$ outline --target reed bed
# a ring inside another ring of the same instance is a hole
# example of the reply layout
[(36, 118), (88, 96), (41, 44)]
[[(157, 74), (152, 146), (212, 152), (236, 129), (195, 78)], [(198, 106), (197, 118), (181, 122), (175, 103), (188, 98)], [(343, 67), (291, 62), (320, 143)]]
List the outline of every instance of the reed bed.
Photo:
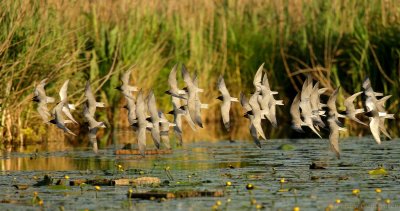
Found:
[[(50, 82), (47, 87), (49, 95), (56, 96), (59, 88), (65, 79), (71, 79), (69, 90), (71, 102), (82, 103), (84, 82), (90, 80), (100, 100), (106, 103), (107, 108), (99, 111), (99, 118), (113, 128), (129, 127), (123, 116), (127, 114), (122, 108), (124, 102), (115, 87), (119, 84), (120, 74), (134, 65), (135, 70), (132, 82), (145, 89), (154, 88), (159, 107), (165, 111), (171, 108), (169, 97), (163, 93), (167, 86), (167, 76), (174, 63), (185, 63), (191, 71), (198, 71), (200, 86), (207, 91), (201, 96), (203, 101), (210, 104), (210, 109), (204, 111), (206, 130), (187, 134), (187, 139), (197, 138), (210, 139), (226, 138), (220, 123), (219, 107), (217, 99), (216, 82), (219, 75), (223, 74), (229, 90), (237, 97), (241, 90), (248, 94), (252, 91), (252, 78), (259, 65), (264, 62), (272, 86), (287, 105), (278, 109), (279, 127), (272, 129), (267, 125), (271, 138), (295, 137), (300, 135), (288, 130), (290, 123), (289, 106), (306, 75), (311, 74), (332, 92), (337, 86), (341, 86), (339, 103), (350, 94), (361, 90), (361, 82), (367, 75), (371, 78), (374, 89), (392, 95), (387, 105), (390, 112), (398, 113), (399, 104), (400, 62), (400, 2), (396, 0), (374, 0), (368, 1), (346, 0), (323, 1), (315, 0), (302, 0), (284, 1), (278, 0), (174, 1), (121, 0), (117, 1), (60, 1), (56, 0), (14, 1), (9, 0), (0, 2), (0, 125), (0, 133), (3, 141), (22, 142), (26, 139), (36, 141), (48, 139), (50, 133), (54, 139), (65, 138), (57, 131), (42, 123), (31, 100), (34, 87), (41, 79), (48, 77)], [(233, 125), (232, 138), (248, 138), (247, 121), (242, 116), (242, 110), (238, 104), (233, 106)], [(368, 128), (346, 121), (350, 136), (368, 134)], [(399, 121), (389, 121), (389, 131), (395, 136), (399, 135)], [(74, 116), (81, 116), (79, 110)]]

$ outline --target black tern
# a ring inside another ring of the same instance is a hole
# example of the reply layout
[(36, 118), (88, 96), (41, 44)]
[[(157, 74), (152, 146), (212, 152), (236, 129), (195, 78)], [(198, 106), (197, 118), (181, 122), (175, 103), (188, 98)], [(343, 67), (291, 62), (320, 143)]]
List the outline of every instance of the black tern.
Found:
[(67, 117), (73, 122), (76, 124), (78, 124), (76, 120), (75, 120), (70, 112), (71, 110), (75, 110), (75, 105), (73, 104), (69, 104), (68, 99), (67, 91), (69, 82), (69, 79), (65, 81), (59, 92), (60, 98), (63, 103), (64, 107), (63, 106), (62, 110)]
[(117, 87), (116, 88), (116, 89), (121, 91), (125, 96), (131, 96), (132, 91), (133, 92), (137, 92), (138, 90), (139, 89), (135, 86), (133, 86), (129, 85), (129, 84), (131, 73), (133, 69), (132, 68), (128, 70), (121, 76), (120, 82), (121, 80), (121, 85)]
[(97, 107), (105, 107), (105, 104), (101, 102), (97, 102), (91, 88), (90, 83), (89, 81), (86, 82), (85, 91), (85, 95), (87, 102), (88, 112), (93, 116), (95, 113)]
[(367, 124), (359, 120), (356, 116), (358, 114), (360, 114), (364, 112), (364, 109), (356, 109), (353, 103), (356, 98), (357, 97), (363, 93), (364, 92), (358, 92), (345, 99), (344, 104), (344, 105), (346, 108), (346, 116), (350, 119), (358, 123), (363, 125), (368, 126)]
[(51, 115), (47, 107), (48, 102), (49, 103), (53, 103), (55, 100), (54, 98), (50, 97), (47, 96), (44, 88), (46, 84), (47, 79), (48, 78), (44, 79), (35, 87), (34, 94), (34, 98), (33, 96), (32, 100), (38, 103), (37, 111), (45, 123), (49, 122), (49, 119)]
[(63, 101), (60, 101), (53, 110), (54, 119), (50, 120), (49, 122), (56, 125), (57, 127), (61, 129), (65, 132), (72, 135), (76, 136), (72, 131), (65, 126), (65, 123), (69, 123), (72, 121), (68, 120), (65, 120), (63, 116), (63, 109), (65, 106)]
[(151, 90), (148, 95), (148, 99), (147, 100), (148, 110), (150, 114), (152, 126), (151, 129), (151, 134), (155, 145), (159, 150), (160, 146), (160, 120), (156, 104), (156, 101), (155, 96), (153, 91)]
[(177, 77), (176, 79), (177, 70), (177, 66), (179, 65), (175, 64), (170, 73), (168, 78), (168, 82), (170, 89), (165, 92), (165, 93), (177, 98), (186, 99), (184, 96), (186, 95), (186, 93), (185, 91), (178, 88)]
[(136, 101), (136, 110), (135, 110), (137, 118), (137, 133), (138, 149), (142, 156), (145, 156), (146, 144), (146, 128), (147, 128), (149, 124), (147, 120), (146, 119), (146, 109), (145, 102), (143, 96), (143, 91), (139, 90)]
[(231, 97), (227, 88), (226, 87), (223, 76), (220, 76), (217, 83), (218, 90), (222, 93), (221, 94), (217, 99), (218, 99), (222, 101), (221, 110), (222, 119), (226, 130), (229, 131), (230, 129), (230, 116), (229, 114), (232, 101), (233, 102), (239, 102), (237, 98)]
[(305, 133), (304, 132), (301, 127), (302, 126), (306, 124), (302, 121), (299, 108), (300, 100), (300, 93), (298, 93), (295, 97), (291, 105), (290, 109), (290, 113), (292, 117), (292, 128), (296, 131), (301, 133)]
[(257, 131), (253, 124), (253, 120), (251, 120), (255, 117), (253, 115), (249, 113), (250, 111), (251, 113), (252, 109), (245, 95), (241, 92), (240, 95), (240, 102), (246, 113), (245, 116), (249, 118), (250, 119), (250, 123), (249, 127), (250, 133), (253, 139), (253, 140), (257, 147), (261, 148), (261, 143), (259, 139)]
[(345, 131), (346, 129), (339, 126), (338, 123), (338, 122), (335, 116), (330, 116), (327, 121), (330, 129), (330, 133), (329, 138), (331, 148), (335, 153), (338, 159), (340, 159), (339, 138), (339, 132), (340, 130)]

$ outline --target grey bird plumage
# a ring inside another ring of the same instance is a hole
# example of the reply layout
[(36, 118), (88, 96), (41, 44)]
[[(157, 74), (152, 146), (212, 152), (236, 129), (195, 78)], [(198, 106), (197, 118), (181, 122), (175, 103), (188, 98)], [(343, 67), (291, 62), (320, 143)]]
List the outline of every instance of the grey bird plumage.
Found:
[(276, 100), (273, 95), (279, 93), (275, 91), (271, 91), (268, 80), (268, 77), (266, 71), (263, 76), (262, 84), (261, 89), (261, 101), (262, 103), (260, 105), (261, 109), (266, 111), (265, 117), (269, 120), (273, 127), (277, 127), (276, 112), (276, 106), (279, 105), (284, 105), (282, 100)]
[(131, 73), (133, 69), (131, 68), (125, 72), (121, 77), (120, 82), (121, 80), (121, 85), (115, 88), (121, 91), (125, 96), (131, 96), (132, 91), (133, 92), (137, 92), (138, 90), (139, 89), (135, 86), (133, 86), (129, 85)]
[(365, 100), (364, 106), (366, 111), (369, 116), (370, 121), (369, 126), (372, 134), (376, 142), (376, 143), (380, 144), (381, 142), (380, 136), (380, 132), (384, 133), (385, 136), (391, 138), (385, 127), (384, 123), (385, 119), (394, 119), (394, 114), (388, 114), (384, 108), (384, 104), (390, 96), (383, 97), (379, 100), (375, 97), (380, 96), (384, 94), (375, 92), (372, 87), (369, 78), (366, 78), (363, 83), (364, 92)]
[(262, 113), (258, 102), (258, 96), (260, 93), (261, 92), (257, 91), (250, 97), (249, 102), (249, 104), (251, 108), (251, 112), (253, 116), (253, 118), (250, 118), (252, 124), (255, 128), (256, 129), (258, 134), (265, 140), (267, 140), (263, 130), (261, 126)]
[(313, 124), (313, 120), (312, 117), (313, 115), (310, 102), (309, 102), (310, 100), (308, 99), (304, 99), (306, 100), (301, 100), (299, 105), (301, 109), (301, 114), (303, 117), (304, 125), (309, 127), (313, 132), (321, 138), (322, 138), (315, 128)]
[(312, 91), (310, 95), (310, 103), (312, 112), (312, 116), (311, 117), (313, 121), (313, 124), (315, 124), (323, 128), (325, 127), (325, 125), (321, 118), (320, 113), (320, 93), (325, 91), (327, 89), (322, 89), (324, 90), (320, 91), (319, 86), (319, 82), (317, 82), (312, 89)]
[(364, 112), (364, 109), (356, 109), (353, 103), (356, 98), (364, 92), (358, 92), (345, 99), (344, 104), (344, 105), (346, 108), (346, 116), (350, 119), (358, 123), (363, 125), (368, 126), (368, 125), (360, 120), (355, 116), (358, 114), (360, 114)]
[(88, 110), (89, 113), (93, 116), (95, 114), (97, 106), (98, 107), (105, 107), (105, 104), (101, 102), (97, 102), (91, 88), (90, 83), (88, 80), (86, 83), (85, 90), (85, 94), (84, 92), (87, 101), (86, 102)]
[(305, 133), (304, 132), (301, 127), (301, 126), (305, 124), (301, 118), (300, 109), (299, 111), (300, 97), (300, 93), (298, 93), (295, 97), (292, 103), (290, 108), (290, 112), (292, 119), (292, 128), (296, 131), (301, 133)]
[(88, 134), (89, 140), (93, 147), (93, 151), (97, 153), (98, 149), (97, 144), (97, 139), (96, 135), (99, 129), (102, 128), (106, 128), (104, 122), (99, 122), (96, 120), (94, 118), (93, 113), (92, 115), (89, 111), (88, 103), (87, 100), (84, 104), (83, 115), (89, 125), (89, 132)]
[(169, 122), (168, 121), (165, 116), (163, 112), (159, 112), (159, 117), (161, 121), (160, 122), (160, 135), (162, 143), (164, 144), (167, 149), (171, 149), (169, 137), (169, 128), (171, 127), (175, 127), (176, 125)]
[(65, 132), (72, 135), (76, 136), (71, 130), (66, 127), (65, 123), (69, 123), (70, 121), (64, 119), (63, 114), (63, 107), (65, 106), (63, 101), (60, 101), (53, 110), (53, 113), (54, 119), (50, 120), (50, 123), (54, 124), (59, 128), (63, 130)]
[(178, 88), (177, 77), (177, 66), (179, 65), (175, 64), (170, 73), (168, 78), (168, 82), (170, 89), (165, 92), (165, 93), (177, 98), (184, 99), (186, 99), (186, 97), (183, 97), (187, 94), (186, 93), (185, 91)]
[(159, 150), (160, 146), (160, 120), (156, 104), (156, 101), (155, 96), (153, 91), (151, 90), (148, 95), (148, 110), (150, 114), (152, 126), (151, 129), (151, 134), (155, 145)]
[(136, 112), (136, 104), (135, 100), (133, 96), (126, 96), (125, 99), (127, 100), (127, 104), (123, 107), (128, 110), (128, 121), (131, 126), (135, 123), (136, 123), (137, 119)]
[(137, 118), (137, 139), (139, 152), (140, 152), (142, 156), (145, 156), (146, 144), (146, 129), (148, 125), (148, 121), (146, 119), (146, 108), (142, 90), (140, 90), (137, 96), (136, 103), (136, 110), (135, 110)]
[[(173, 110), (169, 113), (172, 113), (174, 116), (174, 122), (175, 126), (174, 127), (174, 131), (175, 135), (178, 140), (178, 145), (180, 145), (180, 147), (183, 143), (182, 134), (183, 133), (182, 128), (182, 115), (186, 114), (187, 112), (180, 109), (181, 105), (180, 99), (172, 96), (171, 99), (173, 107)], [(189, 118), (191, 121), (190, 115)], [(194, 126), (194, 123), (193, 124)]]
[(335, 116), (330, 116), (327, 121), (330, 129), (330, 133), (329, 138), (331, 148), (335, 153), (337, 158), (340, 159), (340, 155), (339, 140), (339, 131), (342, 130), (347, 130), (344, 128), (342, 128), (338, 125), (337, 120)]
[(69, 79), (67, 79), (64, 83), (59, 92), (60, 98), (63, 103), (64, 106), (63, 106), (62, 110), (64, 113), (73, 123), (78, 124), (76, 120), (75, 120), (70, 112), (71, 110), (75, 110), (75, 105), (73, 104), (69, 104), (67, 92), (69, 81)]
[(84, 117), (87, 121), (89, 125), (89, 130), (96, 128), (106, 128), (104, 122), (99, 122), (93, 118), (95, 117), (90, 113), (88, 108), (87, 103), (84, 104), (83, 115)]
[(186, 68), (183, 64), (181, 70), (183, 79), (187, 86), (187, 107), (191, 118), (198, 126), (203, 127), (202, 118), (201, 120), (201, 115), (199, 112), (201, 108), (201, 104), (198, 97), (199, 88), (195, 85)]
[(226, 130), (229, 131), (230, 129), (230, 116), (229, 114), (232, 102), (238, 102), (238, 99), (236, 98), (231, 97), (227, 88), (226, 87), (224, 80), (222, 75), (218, 78), (217, 87), (221, 94), (217, 99), (221, 100), (222, 101), (221, 108), (221, 113), (223, 122)]
[(315, 114), (312, 109), (310, 100), (311, 96), (313, 90), (312, 79), (310, 75), (308, 75), (308, 76), (304, 83), (303, 84), (301, 93), (299, 106), (301, 109), (301, 115), (303, 118), (304, 125), (307, 126), (316, 134), (321, 138), (322, 138), (315, 128), (313, 124), (313, 119)]
[(345, 116), (341, 114), (338, 113), (336, 105), (337, 98), (338, 92), (340, 88), (339, 86), (338, 88), (336, 88), (329, 98), (327, 104), (327, 106), (329, 110), (328, 112), (329, 116), (333, 117), (337, 122), (339, 121), (338, 118), (345, 118)]
[(48, 78), (44, 79), (36, 86), (34, 91), (34, 95), (32, 99), (33, 101), (38, 103), (37, 110), (39, 114), (45, 123), (48, 123), (51, 116), (47, 106), (48, 103), (52, 103), (56, 100), (55, 99), (46, 95), (45, 88), (44, 88), (46, 84), (47, 79)]
[(246, 115), (250, 120), (249, 130), (254, 142), (255, 143), (257, 147), (261, 148), (261, 143), (259, 139), (257, 131), (252, 122), (254, 121), (252, 120), (254, 117), (253, 115), (249, 113), (252, 109), (245, 95), (241, 91), (240, 96), (240, 102), (246, 113)]

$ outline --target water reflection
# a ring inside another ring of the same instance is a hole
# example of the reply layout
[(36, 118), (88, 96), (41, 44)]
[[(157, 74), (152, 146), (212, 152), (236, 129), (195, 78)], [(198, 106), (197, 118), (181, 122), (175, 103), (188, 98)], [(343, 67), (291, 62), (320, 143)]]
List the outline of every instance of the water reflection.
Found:
[[(250, 183), (255, 184), (254, 197), (260, 202), (270, 207), (291, 209), (294, 203), (293, 192), (279, 192), (279, 178), (285, 177), (289, 182), (285, 187), (298, 189), (298, 203), (305, 209), (323, 209), (337, 197), (351, 203), (351, 189), (356, 188), (362, 189), (363, 197), (368, 203), (373, 203), (376, 198), (375, 187), (385, 189), (382, 195), (393, 198), (400, 187), (397, 180), (400, 170), (398, 163), (400, 156), (400, 143), (397, 139), (390, 142), (383, 142), (381, 146), (376, 146), (372, 138), (341, 140), (342, 159), (338, 161), (329, 149), (328, 140), (272, 140), (263, 143), (263, 148), (259, 149), (250, 141), (237, 141), (232, 143), (228, 141), (186, 143), (180, 148), (174, 148), (174, 154), (155, 155), (143, 157), (132, 155), (114, 155), (115, 150), (135, 140), (135, 135), (128, 130), (108, 135), (110, 139), (99, 139), (97, 154), (93, 150), (93, 146), (87, 136), (78, 143), (69, 141), (55, 142), (19, 147), (9, 146), (2, 146), (0, 165), (3, 175), (0, 181), (0, 188), (8, 190), (12, 197), (19, 198), (9, 184), (16, 178), (27, 184), (33, 184), (32, 174), (42, 178), (45, 173), (61, 179), (68, 174), (70, 178), (121, 177), (136, 177), (142, 175), (138, 173), (143, 171), (145, 176), (155, 176), (163, 180), (167, 179), (164, 169), (167, 165), (171, 167), (171, 173), (176, 181), (208, 181), (196, 187), (182, 187), (201, 189), (221, 189), (227, 180), (233, 182), (232, 193), (232, 209), (248, 208), (248, 194), (243, 185)], [(93, 191), (84, 194), (82, 200), (70, 200), (74, 192), (80, 192), (79, 187), (73, 187), (68, 196), (53, 192), (44, 186), (39, 189), (33, 189), (28, 191), (38, 191), (46, 195), (50, 209), (57, 209), (60, 203), (70, 210), (86, 209), (89, 200), (93, 210), (108, 207), (119, 210), (126, 201), (126, 192), (129, 187), (103, 187), (98, 200), (94, 197)], [(203, 198), (197, 199), (173, 200), (161, 203), (150, 201), (137, 201), (134, 207), (154, 210), (162, 207), (173, 210), (179, 209), (188, 210), (200, 207), (211, 207), (217, 199)], [(368, 171), (382, 164), (390, 174), (383, 177), (374, 177), (368, 174)], [(309, 165), (313, 162), (325, 167), (325, 170), (311, 170)], [(291, 144), (295, 149), (285, 151), (278, 148), (283, 144)], [(126, 171), (117, 174), (116, 164), (121, 164)], [(176, 187), (161, 187), (161, 189), (168, 190)], [(150, 138), (148, 145), (153, 146)], [(98, 135), (103, 138), (106, 133)]]

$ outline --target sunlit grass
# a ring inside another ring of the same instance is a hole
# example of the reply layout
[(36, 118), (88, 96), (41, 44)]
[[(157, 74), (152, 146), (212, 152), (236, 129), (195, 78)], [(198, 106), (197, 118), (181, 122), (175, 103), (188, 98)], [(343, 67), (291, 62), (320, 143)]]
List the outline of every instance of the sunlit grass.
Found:
[[(115, 2), (109, 1), (79, 2), (50, 0), (46, 3), (40, 2), (3, 1), (0, 5), (0, 18), (2, 29), (0, 33), (0, 100), (0, 132), (7, 141), (28, 139), (41, 140), (59, 131), (43, 125), (30, 99), (35, 84), (45, 77), (49, 77), (48, 94), (55, 97), (64, 79), (71, 78), (70, 101), (82, 103), (84, 82), (90, 80), (101, 101), (106, 103), (108, 108), (99, 111), (99, 120), (107, 122), (112, 127), (128, 127), (127, 119), (123, 117), (121, 95), (114, 88), (118, 85), (121, 72), (134, 65), (133, 82), (144, 89), (154, 88), (161, 109), (171, 109), (169, 97), (163, 94), (167, 85), (167, 74), (175, 63), (185, 63), (191, 71), (198, 70), (200, 86), (208, 92), (200, 97), (212, 106), (204, 114), (207, 130), (221, 136), (219, 109), (215, 100), (217, 93), (215, 86), (218, 75), (223, 74), (227, 85), (236, 98), (242, 89), (246, 94), (252, 91), (252, 78), (258, 66), (264, 62), (272, 88), (280, 92), (280, 96), (287, 106), (301, 84), (305, 74), (309, 73), (323, 85), (333, 91), (339, 84), (342, 88), (339, 103), (347, 95), (361, 90), (361, 81), (369, 75), (375, 90), (393, 95), (388, 105), (390, 113), (397, 113), (399, 101), (400, 22), (400, 10), (395, 1), (359, 1), (355, 0), (333, 1), (306, 0), (300, 1), (219, 1), (189, 2), (129, 0)], [(233, 106), (233, 136), (239, 138), (249, 137), (243, 130), (247, 122), (242, 120), (241, 107)], [(286, 114), (290, 106), (277, 110), (280, 127), (271, 131), (271, 137), (282, 137), (290, 135), (285, 130), (291, 119)], [(351, 136), (368, 130), (351, 122), (345, 122), (352, 125)], [(399, 122), (389, 121), (389, 131), (393, 134), (398, 133)], [(80, 110), (72, 114), (81, 119)]]

